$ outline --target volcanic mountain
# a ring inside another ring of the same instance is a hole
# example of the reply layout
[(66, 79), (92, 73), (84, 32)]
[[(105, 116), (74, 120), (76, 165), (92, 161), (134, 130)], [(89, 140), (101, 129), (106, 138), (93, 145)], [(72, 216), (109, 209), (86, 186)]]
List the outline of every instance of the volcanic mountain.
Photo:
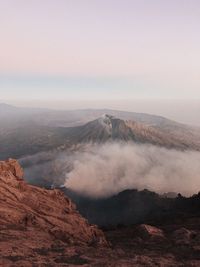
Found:
[[(122, 119), (108, 114), (104, 114), (98, 118), (80, 126), (68, 127), (48, 126), (38, 121), (30, 120), (21, 122), (21, 125), (18, 121), (14, 123), (15, 127), (9, 126), (9, 128), (3, 123), (0, 132), (0, 159), (4, 160), (10, 157), (18, 158), (28, 155), (32, 155), (39, 152), (54, 150), (65, 150), (71, 148), (72, 146), (87, 143), (99, 143), (117, 141), (143, 143), (151, 144), (168, 148), (172, 148), (184, 150), (200, 150), (200, 131), (199, 129), (171, 121), (161, 117), (143, 115), (139, 116), (134, 115), (136, 119)], [(12, 126), (12, 121), (9, 116), (8, 124)], [(39, 116), (37, 112), (33, 117)]]
[(180, 126), (178, 132), (176, 123), (174, 127), (174, 131), (168, 127), (161, 127), (161, 128), (149, 125), (131, 120), (123, 120), (107, 114), (101, 115), (101, 117), (82, 126), (64, 129), (61, 129), (65, 132), (69, 139), (76, 143), (87, 142), (99, 143), (109, 141), (132, 141), (138, 143), (148, 143), (156, 145), (163, 146), (168, 148), (185, 149), (192, 149), (196, 150), (200, 149), (200, 134), (198, 135), (192, 134), (190, 130), (185, 127), (181, 131)]

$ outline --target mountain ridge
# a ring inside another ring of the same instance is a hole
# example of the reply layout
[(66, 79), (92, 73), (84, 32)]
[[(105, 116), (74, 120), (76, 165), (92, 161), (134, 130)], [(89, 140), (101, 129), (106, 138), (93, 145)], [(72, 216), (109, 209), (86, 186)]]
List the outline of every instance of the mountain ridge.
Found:
[[(136, 113), (116, 111), (110, 110), (109, 114), (104, 110), (66, 111), (58, 111), (40, 110), (34, 109), (33, 114), (30, 110), (22, 116), (15, 112), (9, 115), (7, 119), (3, 119), (2, 114), (0, 114), (0, 121), (1, 125), (0, 134), (0, 159), (4, 160), (10, 157), (19, 158), (41, 152), (53, 150), (63, 150), (68, 149), (72, 146), (89, 142), (98, 143), (114, 141), (144, 143), (156, 145), (163, 147), (184, 150), (200, 150), (200, 129), (191, 127), (186, 125), (175, 122), (160, 116), (149, 115), (144, 113)], [(88, 121), (91, 117), (96, 119)], [(61, 125), (69, 125), (66, 128)], [(75, 124), (75, 126), (69, 126)]]
[(132, 120), (122, 120), (113, 116), (108, 114), (104, 114), (104, 115), (97, 119), (87, 123), (83, 126), (79, 126), (67, 129), (67, 133), (70, 138), (76, 142), (95, 142), (99, 143), (111, 140), (126, 141), (133, 141), (137, 143), (147, 143), (162, 146), (168, 148), (183, 149), (189, 149), (200, 150), (200, 135), (195, 139), (196, 144), (192, 144), (189, 138), (191, 136), (191, 132), (185, 129), (186, 138), (182, 137), (183, 131), (180, 132), (176, 131), (174, 133), (157, 127), (149, 126)]

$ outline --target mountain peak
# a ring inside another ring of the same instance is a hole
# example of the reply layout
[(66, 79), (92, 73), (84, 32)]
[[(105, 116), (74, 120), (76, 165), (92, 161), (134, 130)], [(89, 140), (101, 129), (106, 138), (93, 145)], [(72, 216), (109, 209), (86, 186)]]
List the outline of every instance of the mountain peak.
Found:
[(115, 117), (113, 116), (108, 114), (104, 114), (98, 119), (101, 119), (105, 121), (106, 122), (111, 122), (111, 120)]
[(107, 114), (103, 114), (100, 118), (97, 119), (98, 123), (100, 123), (100, 125), (104, 127), (107, 131), (107, 132), (111, 132), (112, 130), (112, 122), (113, 116)]

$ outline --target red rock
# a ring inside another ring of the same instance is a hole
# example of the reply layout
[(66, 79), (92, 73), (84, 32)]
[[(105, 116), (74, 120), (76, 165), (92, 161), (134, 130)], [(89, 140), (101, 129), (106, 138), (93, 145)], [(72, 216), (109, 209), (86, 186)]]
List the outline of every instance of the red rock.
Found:
[(137, 227), (137, 232), (139, 235), (140, 236), (147, 239), (152, 238), (158, 238), (160, 239), (165, 238), (163, 230), (160, 229), (154, 226), (149, 225), (145, 224), (142, 224)]
[(0, 173), (5, 172), (9, 172), (13, 174), (16, 178), (22, 179), (23, 177), (23, 170), (16, 160), (12, 159), (8, 159), (7, 161), (0, 161)]
[(191, 243), (191, 239), (195, 236), (195, 232), (187, 229), (183, 227), (181, 228), (180, 228), (174, 231), (172, 234), (173, 239), (176, 244), (189, 244)]
[(92, 226), (76, 211), (75, 206), (60, 190), (48, 190), (29, 185), (22, 179), (23, 175), (23, 171), (16, 160), (9, 159), (7, 162), (0, 161), (0, 228), (6, 228), (11, 226), (17, 228), (21, 227), (25, 230), (30, 227), (45, 232), (55, 238), (70, 243), (97, 244), (106, 245), (107, 243), (102, 231), (95, 226)]

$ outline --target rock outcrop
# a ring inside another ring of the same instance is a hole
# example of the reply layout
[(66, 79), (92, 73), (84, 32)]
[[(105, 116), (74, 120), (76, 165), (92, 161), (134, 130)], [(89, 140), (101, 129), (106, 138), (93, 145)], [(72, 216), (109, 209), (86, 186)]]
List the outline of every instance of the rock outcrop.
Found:
[(0, 161), (0, 175), (3, 176), (3, 174), (7, 175), (9, 173), (15, 177), (14, 179), (22, 179), (23, 177), (23, 171), (21, 167), (16, 160), (12, 159), (8, 159), (7, 161)]
[(30, 229), (33, 231), (42, 231), (49, 235), (53, 238), (61, 240), (67, 243), (75, 243), (101, 245), (107, 244), (106, 243), (103, 232), (95, 226), (91, 225), (77, 212), (74, 204), (59, 190), (48, 190), (34, 186), (28, 185), (23, 179), (23, 171), (17, 161), (9, 158), (9, 160), (0, 162), (0, 226), (1, 230), (7, 228), (20, 228), (25, 230)]
[(140, 236), (145, 239), (155, 239), (160, 240), (165, 238), (164, 233), (162, 230), (154, 226), (149, 225), (145, 224), (140, 224), (142, 225), (139, 225), (137, 229), (136, 229), (139, 235)]

